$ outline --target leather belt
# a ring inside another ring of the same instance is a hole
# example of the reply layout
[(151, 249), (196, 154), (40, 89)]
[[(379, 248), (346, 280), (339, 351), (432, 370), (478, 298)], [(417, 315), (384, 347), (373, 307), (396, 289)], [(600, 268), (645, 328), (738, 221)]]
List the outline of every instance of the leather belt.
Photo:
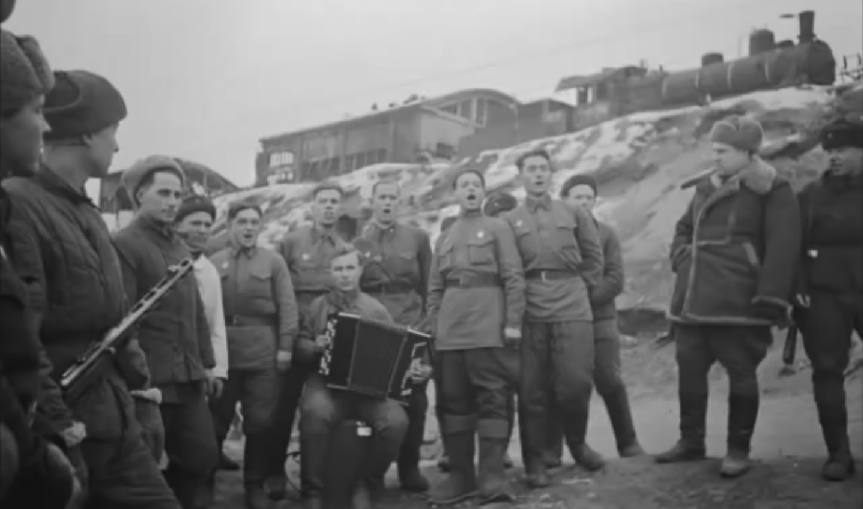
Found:
[(406, 282), (393, 282), (387, 283), (366, 285), (362, 285), (361, 289), (364, 293), (373, 294), (406, 294), (415, 291), (415, 287), (411, 284)]
[(445, 288), (460, 288), (465, 289), (469, 288), (492, 287), (501, 287), (502, 285), (501, 281), (498, 275), (485, 273), (486, 274), (475, 274), (467, 275), (467, 274), (457, 277), (447, 277), (445, 280)]
[(225, 322), (226, 326), (276, 326), (276, 318), (272, 316), (253, 316), (231, 315), (225, 316)]
[(572, 271), (564, 270), (545, 270), (533, 269), (525, 272), (525, 279), (532, 280), (549, 281), (553, 281), (569, 279), (580, 277), (580, 274)]

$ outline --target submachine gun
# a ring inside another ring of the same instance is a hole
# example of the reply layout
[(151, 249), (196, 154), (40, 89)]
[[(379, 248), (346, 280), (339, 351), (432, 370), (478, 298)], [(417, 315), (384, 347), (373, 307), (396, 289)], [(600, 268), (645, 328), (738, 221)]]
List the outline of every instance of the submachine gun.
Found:
[(85, 394), (91, 385), (96, 382), (107, 364), (114, 361), (114, 356), (116, 352), (123, 344), (148, 312), (153, 309), (170, 290), (185, 276), (193, 269), (193, 259), (188, 258), (176, 265), (169, 267), (167, 275), (160, 281), (132, 307), (119, 323), (110, 329), (101, 340), (95, 342), (68, 368), (64, 371), (59, 381), (59, 385), (67, 401), (71, 405)]

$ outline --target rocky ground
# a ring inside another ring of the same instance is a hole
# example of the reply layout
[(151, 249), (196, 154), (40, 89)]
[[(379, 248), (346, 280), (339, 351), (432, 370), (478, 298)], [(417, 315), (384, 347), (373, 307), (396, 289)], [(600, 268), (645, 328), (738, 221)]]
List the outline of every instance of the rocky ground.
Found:
[[(859, 473), (855, 479), (839, 484), (824, 483), (818, 476), (824, 453), (806, 365), (801, 363), (797, 375), (778, 377), (781, 364), (778, 346), (763, 364), (761, 376), (764, 399), (753, 448), (757, 464), (749, 476), (733, 481), (722, 480), (716, 474), (719, 456), (723, 454), (727, 385), (721, 368), (715, 369), (708, 430), (708, 450), (713, 459), (697, 464), (657, 466), (648, 458), (625, 460), (612, 459), (605, 470), (592, 476), (573, 467), (565, 467), (555, 473), (556, 484), (548, 490), (528, 492), (523, 489), (515, 503), (495, 506), (528, 509), (851, 509), (863, 507), (863, 478)], [(677, 438), (677, 406), (674, 396), (676, 380), (672, 346), (656, 349), (654, 341), (643, 339), (629, 345), (624, 354), (624, 373), (632, 393), (634, 415), (642, 443), (649, 452), (658, 452), (671, 445)], [(859, 370), (850, 375), (847, 382), (852, 446), (858, 459), (863, 453), (863, 373)], [(612, 433), (601, 401), (596, 398), (589, 436), (591, 445), (612, 458), (615, 450)], [(219, 477), (218, 509), (243, 508), (240, 474), (222, 472)], [(379, 509), (412, 509), (426, 507), (426, 501), (399, 495), (395, 474), (392, 470), (388, 477), (389, 490)], [(424, 470), (432, 480), (441, 479), (433, 460), (438, 448), (436, 443), (426, 447)], [(436, 436), (437, 425), (431, 414), (428, 423), (430, 439)], [(273, 509), (295, 507), (299, 502), (294, 500), (273, 505)], [(289, 462), (288, 471), (297, 483), (297, 464)], [(229, 454), (238, 455), (241, 443), (228, 445)], [(509, 451), (518, 458), (519, 445), (515, 437)], [(521, 475), (520, 468), (514, 468), (510, 475), (517, 481)], [(860, 358), (860, 348), (856, 349), (856, 358)]]

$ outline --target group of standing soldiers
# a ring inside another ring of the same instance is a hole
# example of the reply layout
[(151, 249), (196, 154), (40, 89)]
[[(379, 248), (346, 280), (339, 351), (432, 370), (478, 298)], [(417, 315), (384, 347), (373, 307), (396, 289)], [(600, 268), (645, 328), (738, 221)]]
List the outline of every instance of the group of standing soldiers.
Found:
[[(208, 506), (221, 449), (238, 400), (243, 409), (246, 444), (244, 464), (245, 503), (253, 509), (285, 495), (285, 456), (304, 387), (317, 368), (300, 333), (312, 307), (332, 290), (334, 258), (349, 251), (335, 230), (344, 194), (338, 186), (322, 185), (313, 192), (312, 225), (289, 233), (276, 252), (257, 246), (262, 210), (251, 202), (234, 203), (227, 212), (231, 246), (208, 257), (203, 252), (217, 211), (205, 197), (184, 197), (187, 177), (174, 158), (146, 157), (124, 173), (122, 183), (137, 208), (133, 222), (113, 237), (83, 188), (88, 178), (104, 178), (119, 147), (115, 134), (128, 113), (122, 95), (107, 79), (86, 71), (51, 72), (35, 41), (2, 30), (2, 42), (2, 306), (4, 330), (16, 336), (2, 342), (3, 474), (0, 495), (5, 507), (63, 507), (69, 499), (86, 496), (87, 507), (196, 508)], [(378, 182), (373, 189), (374, 217), (351, 248), (363, 256), (359, 290), (381, 304), (393, 322), (429, 330), (435, 338), (434, 379), (449, 476), (429, 492), (433, 502), (450, 505), (476, 496), (487, 501), (510, 498), (506, 452), (517, 408), (527, 483), (533, 489), (550, 485), (547, 469), (560, 464), (563, 441), (578, 464), (591, 471), (602, 469), (605, 460), (585, 442), (593, 383), (606, 402), (621, 457), (642, 455), (621, 377), (614, 299), (623, 289), (623, 269), (615, 233), (590, 214), (598, 186), (589, 176), (575, 176), (563, 186), (560, 201), (550, 196), (553, 168), (547, 152), (524, 153), (517, 164), (527, 195), (522, 206), (503, 194), (486, 201), (483, 173), (470, 170), (457, 174), (452, 189), (462, 211), (441, 234), (433, 253), (427, 233), (397, 221), (401, 190), (395, 182)], [(845, 119), (825, 127), (821, 143), (831, 154), (831, 168), (796, 200), (786, 182), (755, 156), (763, 136), (759, 124), (734, 117), (718, 124), (711, 133), (718, 171), (699, 182), (690, 207), (678, 224), (670, 258), (677, 280), (670, 311), (680, 367), (681, 441), (656, 459), (663, 462), (703, 459), (708, 369), (718, 359), (730, 377), (728, 451), (721, 472), (733, 478), (749, 470), (749, 447), (758, 411), (757, 367), (770, 345), (770, 325), (782, 323), (792, 299), (813, 369), (816, 400), (830, 456), (823, 477), (841, 480), (852, 472), (842, 378), (852, 331), (863, 328), (861, 122)], [(192, 256), (196, 277), (183, 279), (115, 355), (117, 360), (81, 400), (69, 409), (55, 379), (176, 264)], [(396, 455), (401, 488), (418, 492), (430, 489), (418, 466), (427, 408), (426, 380), (418, 376), (402, 430), (376, 429), (382, 442), (397, 437)], [(320, 441), (324, 423), (309, 417), (301, 427), (303, 490), (311, 507), (320, 507)], [(354, 499), (359, 509), (370, 506), (373, 492), (382, 485), (376, 465)], [(302, 407), (313, 418), (318, 410), (310, 401)], [(802, 216), (800, 231), (786, 226)]]

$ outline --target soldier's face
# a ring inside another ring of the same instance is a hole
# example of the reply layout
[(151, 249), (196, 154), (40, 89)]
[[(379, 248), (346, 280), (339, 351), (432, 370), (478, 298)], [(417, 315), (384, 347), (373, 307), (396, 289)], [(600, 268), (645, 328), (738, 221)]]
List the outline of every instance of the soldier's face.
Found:
[(852, 147), (844, 147), (827, 151), (830, 163), (830, 168), (833, 173), (839, 175), (860, 175), (863, 170), (863, 149)]
[(139, 204), (138, 214), (162, 223), (172, 223), (175, 218), (184, 193), (181, 180), (178, 175), (168, 171), (160, 171), (153, 174), (151, 183), (139, 189), (137, 196)]
[(118, 124), (114, 124), (94, 134), (84, 138), (84, 142), (87, 148), (87, 156), (91, 163), (91, 177), (100, 178), (106, 176), (113, 161), (114, 155), (119, 151), (119, 147), (117, 139)]
[(590, 186), (582, 184), (572, 187), (564, 198), (564, 201), (570, 206), (574, 208), (580, 208), (588, 212), (592, 211), (595, 204), (596, 198), (592, 188)]
[(341, 210), (342, 198), (340, 193), (337, 190), (327, 189), (318, 192), (313, 198), (312, 209), (312, 214), (315, 224), (326, 227), (330, 227), (334, 226), (340, 214)]
[(255, 209), (244, 209), (239, 212), (230, 223), (230, 235), (235, 244), (241, 247), (248, 248), (255, 246), (257, 242), (260, 231), (260, 217)]
[(456, 181), (454, 187), (454, 193), (456, 198), (462, 209), (471, 211), (480, 209), (485, 197), (484, 185), (482, 180), (478, 175), (471, 173), (466, 173), (459, 176)]
[(719, 174), (724, 177), (731, 177), (738, 173), (750, 162), (751, 158), (747, 152), (739, 150), (729, 145), (722, 143), (714, 142), (712, 145), (714, 163)]
[(382, 184), (377, 186), (374, 196), (372, 198), (372, 207), (374, 216), (376, 220), (385, 224), (392, 223), (397, 217), (400, 195), (399, 185), (393, 184)]
[(209, 213), (201, 211), (185, 216), (177, 225), (177, 232), (193, 252), (199, 252), (203, 251), (210, 237), (210, 233), (212, 228), (213, 220)]
[(527, 193), (533, 195), (542, 195), (548, 192), (552, 181), (552, 174), (551, 167), (548, 160), (544, 157), (540, 156), (532, 156), (525, 159), (521, 170), (521, 177)]
[(358, 286), (362, 271), (358, 252), (353, 252), (342, 256), (334, 258), (331, 263), (331, 274), (336, 288), (342, 291), (350, 291), (355, 290)]
[(39, 96), (14, 113), (3, 113), (0, 117), (0, 153), (3, 159), (16, 173), (29, 174), (36, 170), (39, 162), (43, 146), (43, 134), (48, 130), (48, 126), (43, 116), (43, 97)]

